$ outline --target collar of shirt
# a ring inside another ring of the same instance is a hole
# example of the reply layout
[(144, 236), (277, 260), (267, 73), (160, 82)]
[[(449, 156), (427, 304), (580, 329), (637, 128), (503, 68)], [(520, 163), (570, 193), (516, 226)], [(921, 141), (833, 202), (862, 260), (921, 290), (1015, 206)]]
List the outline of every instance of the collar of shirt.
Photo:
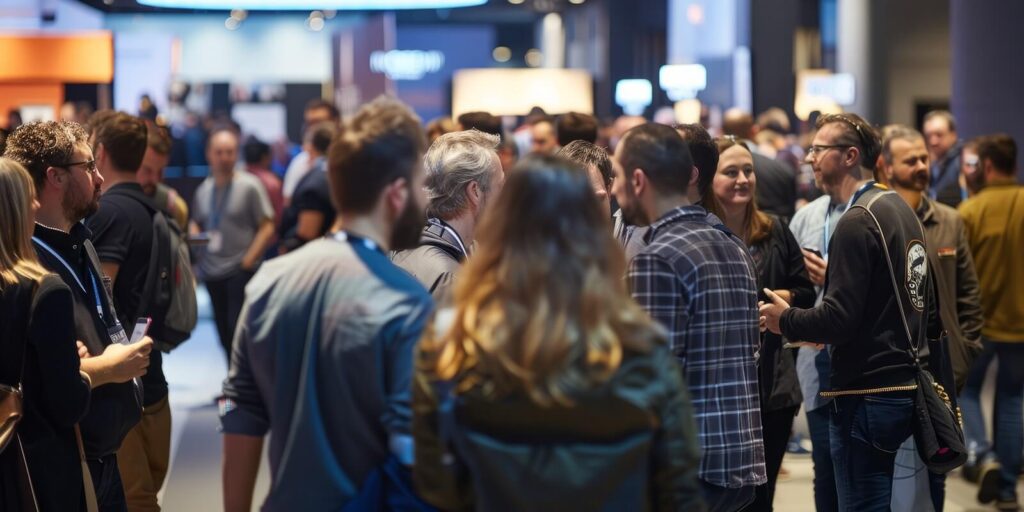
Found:
[(465, 245), (457, 231), (446, 222), (438, 218), (430, 217), (427, 222), (426, 230), (433, 235), (438, 237), (459, 250), (464, 258), (468, 255), (469, 247)]
[(707, 221), (707, 212), (703, 207), (696, 205), (687, 205), (678, 207), (666, 213), (656, 221), (652, 223), (648, 232), (645, 236), (646, 241), (653, 240), (659, 230), (674, 223), (684, 221)]
[(36, 223), (33, 234), (66, 258), (73, 256), (75, 262), (79, 262), (82, 254), (84, 240), (91, 238), (91, 232), (83, 223), (79, 222), (73, 224), (69, 233), (67, 233)]
[(921, 202), (918, 207), (916, 213), (921, 220), (922, 224), (930, 224), (934, 223), (934, 207), (930, 200), (926, 197), (922, 197)]

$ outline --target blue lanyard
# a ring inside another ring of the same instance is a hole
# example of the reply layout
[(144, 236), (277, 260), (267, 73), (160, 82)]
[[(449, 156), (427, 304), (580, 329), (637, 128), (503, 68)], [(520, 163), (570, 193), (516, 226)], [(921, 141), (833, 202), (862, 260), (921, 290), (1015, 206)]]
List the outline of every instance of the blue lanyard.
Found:
[(382, 252), (378, 245), (371, 240), (352, 235), (344, 231), (336, 231), (333, 236), (334, 240), (344, 243), (344, 242), (359, 243), (368, 249), (372, 251)]
[[(63, 257), (62, 257), (50, 246), (37, 237), (33, 236), (32, 241), (48, 252), (60, 262), (68, 271), (75, 280), (83, 292), (88, 296), (88, 292), (84, 285), (75, 271)], [(97, 312), (102, 320), (104, 316), (101, 298), (95, 276), (94, 272), (90, 269), (88, 272), (91, 282)]]
[[(826, 211), (823, 233), (822, 257), (827, 261), (827, 256), (829, 251), (830, 239), (830, 217), (834, 207), (830, 203)], [(860, 187), (853, 195), (848, 202), (843, 212), (848, 211), (852, 206), (865, 192), (876, 184), (875, 180), (870, 180)]]
[(229, 200), (231, 188), (233, 183), (233, 178), (225, 187), (221, 196), (221, 200), (218, 205), (216, 185), (213, 186), (211, 192), (211, 209), (209, 217), (209, 229), (214, 231), (218, 229), (222, 214), (228, 200)]

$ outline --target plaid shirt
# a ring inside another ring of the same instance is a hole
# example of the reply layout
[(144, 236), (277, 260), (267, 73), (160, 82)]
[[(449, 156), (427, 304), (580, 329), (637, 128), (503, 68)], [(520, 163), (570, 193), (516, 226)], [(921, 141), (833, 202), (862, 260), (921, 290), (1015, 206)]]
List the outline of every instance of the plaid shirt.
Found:
[(759, 341), (756, 281), (753, 263), (741, 241), (706, 222), (706, 210), (697, 206), (686, 206), (673, 210), (654, 223), (646, 236), (648, 245), (631, 260), (628, 274), (633, 296), (648, 313), (668, 330), (671, 348), (681, 364), (694, 405), (703, 454), (698, 475), (708, 483), (724, 487), (754, 486), (767, 482), (762, 438), (755, 355)]

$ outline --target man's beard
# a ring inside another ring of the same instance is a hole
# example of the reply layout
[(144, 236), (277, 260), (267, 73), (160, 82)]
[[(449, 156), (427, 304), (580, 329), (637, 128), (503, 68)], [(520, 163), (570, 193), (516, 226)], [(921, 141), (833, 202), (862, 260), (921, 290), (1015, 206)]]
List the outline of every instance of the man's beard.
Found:
[(66, 190), (62, 200), (62, 208), (66, 218), (73, 223), (81, 220), (95, 213), (99, 207), (100, 188), (96, 187), (91, 198), (83, 197), (74, 187), (70, 187)]
[(646, 226), (650, 224), (651, 220), (640, 205), (638, 198), (635, 194), (630, 184), (627, 184), (625, 190), (627, 195), (630, 198), (628, 202), (620, 202), (619, 207), (622, 212), (622, 218), (627, 224), (637, 226)]
[(903, 189), (919, 192), (924, 192), (927, 188), (929, 184), (929, 177), (927, 173), (914, 173), (906, 179), (901, 179), (898, 175), (894, 173), (891, 179), (893, 184)]
[(426, 222), (426, 218), (423, 207), (414, 200), (411, 194), (405, 208), (401, 213), (395, 223), (390, 242), (390, 249), (394, 251), (399, 251), (414, 248), (418, 246), (423, 228)]

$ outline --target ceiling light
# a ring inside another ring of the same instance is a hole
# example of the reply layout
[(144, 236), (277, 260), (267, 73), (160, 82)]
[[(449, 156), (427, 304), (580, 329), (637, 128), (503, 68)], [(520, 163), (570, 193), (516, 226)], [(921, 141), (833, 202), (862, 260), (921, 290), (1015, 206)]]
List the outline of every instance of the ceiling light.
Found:
[(325, 25), (325, 20), (321, 17), (311, 17), (307, 19), (307, 26), (311, 31), (318, 32), (322, 30)]
[(307, 11), (317, 9), (346, 10), (389, 10), (434, 9), (468, 7), (486, 4), (488, 0), (137, 0), (138, 4), (155, 7), (178, 9), (225, 10), (237, 9), (254, 10), (294, 10)]
[(569, 0), (569, 3), (576, 5), (580, 5), (584, 3), (586, 1), (584, 0)]
[(531, 49), (525, 53), (525, 61), (528, 66), (533, 67), (540, 67), (543, 62), (543, 55), (541, 51), (537, 49)]
[(502, 46), (497, 46), (492, 52), (492, 56), (495, 61), (503, 63), (508, 62), (511, 58), (511, 51), (508, 47)]
[(232, 17), (228, 17), (224, 23), (225, 29), (233, 31), (238, 29), (240, 25), (240, 21), (237, 19)]
[(508, 0), (509, 3), (515, 5), (523, 4), (525, 0)]

